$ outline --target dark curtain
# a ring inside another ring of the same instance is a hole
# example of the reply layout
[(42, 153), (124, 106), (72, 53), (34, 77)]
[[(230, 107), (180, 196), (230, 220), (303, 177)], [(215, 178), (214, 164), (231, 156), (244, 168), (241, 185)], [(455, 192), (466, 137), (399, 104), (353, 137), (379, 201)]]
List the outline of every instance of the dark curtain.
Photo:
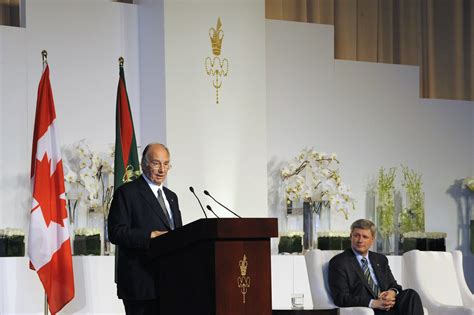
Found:
[(420, 65), (420, 97), (465, 100), (474, 100), (473, 90), (474, 86), (473, 76), (474, 72), (473, 60), (474, 54), (474, 0), (266, 0), (266, 18), (334, 25), (335, 43), (335, 58), (340, 59), (412, 65)]
[(0, 25), (12, 26), (19, 27), (20, 25), (20, 19), (19, 0), (0, 0)]

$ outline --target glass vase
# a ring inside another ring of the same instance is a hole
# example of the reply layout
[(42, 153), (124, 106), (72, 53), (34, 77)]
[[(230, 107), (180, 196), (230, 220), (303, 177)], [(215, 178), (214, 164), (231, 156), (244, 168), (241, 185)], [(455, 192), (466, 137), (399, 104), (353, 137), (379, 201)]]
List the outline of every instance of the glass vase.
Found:
[(424, 196), (424, 192), (419, 192), (415, 194), (406, 193), (406, 205), (403, 209), (400, 215), (400, 228), (402, 233), (409, 232), (425, 232), (425, 217)]
[(303, 240), (303, 248), (306, 252), (306, 250), (310, 250), (314, 248), (314, 231), (313, 212), (313, 208), (314, 204), (309, 202), (304, 201), (306, 202), (303, 202), (303, 233), (304, 231)]
[(316, 201), (315, 203), (314, 201), (314, 206), (313, 210), (316, 215), (314, 217), (314, 222), (315, 228), (318, 232), (322, 232), (331, 231), (331, 220), (330, 205), (329, 201)]
[(388, 255), (393, 255), (395, 252), (395, 234), (397, 223), (395, 212), (395, 193), (394, 189), (389, 191), (386, 191), (382, 194), (377, 190), (375, 200), (375, 212), (374, 217), (377, 230), (375, 251)]
[(330, 220), (329, 203), (325, 201), (319, 201), (315, 202), (311, 201), (312, 202), (303, 202), (303, 246), (304, 250), (309, 250), (317, 248), (317, 236), (318, 232), (323, 230), (328, 232), (330, 229)]
[(103, 254), (107, 256), (113, 254), (113, 247), (109, 239), (108, 234), (108, 219), (107, 215), (104, 215), (103, 224), (104, 222), (103, 231), (103, 235), (104, 243), (103, 250)]
[(77, 222), (77, 215), (78, 215), (76, 210), (77, 208), (77, 204), (78, 200), (77, 199), (73, 199), (68, 197), (67, 204), (69, 223), (69, 233), (71, 242), (73, 242), (75, 237), (75, 236), (74, 232), (78, 225)]
[(293, 204), (292, 200), (286, 199), (286, 203), (287, 215), (290, 214), (292, 214), (293, 210), (292, 212), (293, 208)]
[(389, 233), (391, 234), (385, 235), (378, 234), (376, 239), (377, 247), (377, 251), (386, 255), (394, 255), (395, 253), (395, 234), (393, 233)]
[[(97, 209), (91, 208), (88, 210), (87, 219), (87, 227), (89, 228), (98, 230), (100, 232), (99, 236), (101, 245), (103, 243), (104, 235), (104, 217), (101, 211), (101, 209)], [(103, 254), (101, 249), (99, 254)], [(104, 246), (99, 246), (99, 250), (102, 247)]]

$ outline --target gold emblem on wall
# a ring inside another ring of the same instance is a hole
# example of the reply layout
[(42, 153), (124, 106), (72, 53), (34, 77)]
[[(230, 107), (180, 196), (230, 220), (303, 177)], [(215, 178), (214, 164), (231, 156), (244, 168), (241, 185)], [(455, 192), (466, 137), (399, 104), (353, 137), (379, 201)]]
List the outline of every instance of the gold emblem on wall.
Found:
[(223, 78), (227, 76), (229, 68), (229, 63), (227, 58), (221, 58), (221, 51), (224, 34), (220, 17), (218, 17), (216, 28), (211, 27), (209, 30), (209, 36), (211, 43), (213, 57), (206, 57), (205, 62), (205, 68), (207, 75), (211, 77), (212, 81), (212, 85), (216, 91), (216, 104), (219, 104), (219, 90), (222, 86), (222, 82)]
[(242, 295), (243, 300), (242, 303), (245, 304), (246, 302), (246, 296), (248, 289), (249, 287), (250, 289), (251, 280), (249, 276), (247, 276), (247, 271), (248, 263), (246, 255), (244, 253), (243, 259), (239, 260), (240, 274), (241, 274), (238, 278), (238, 288), (240, 288)]

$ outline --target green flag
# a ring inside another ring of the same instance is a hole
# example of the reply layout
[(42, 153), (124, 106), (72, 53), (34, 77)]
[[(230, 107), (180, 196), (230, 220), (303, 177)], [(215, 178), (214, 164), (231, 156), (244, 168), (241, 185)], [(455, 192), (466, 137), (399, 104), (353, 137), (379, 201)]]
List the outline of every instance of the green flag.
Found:
[(123, 184), (133, 180), (140, 175), (140, 169), (133, 122), (126, 86), (123, 65), (123, 58), (120, 59), (119, 80), (117, 93), (116, 110), (116, 129), (115, 150), (114, 183), (114, 188), (115, 190)]

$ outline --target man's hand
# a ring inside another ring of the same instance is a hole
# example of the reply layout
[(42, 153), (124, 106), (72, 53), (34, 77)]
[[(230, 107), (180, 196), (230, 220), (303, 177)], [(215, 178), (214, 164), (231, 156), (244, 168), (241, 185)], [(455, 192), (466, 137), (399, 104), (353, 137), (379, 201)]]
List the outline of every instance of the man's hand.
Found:
[(152, 239), (160, 236), (168, 232), (169, 231), (152, 231), (150, 237), (150, 239)]
[(381, 292), (379, 296), (379, 298), (382, 298), (386, 300), (391, 300), (395, 301), (397, 293), (394, 290), (390, 289), (389, 290)]
[(389, 310), (395, 305), (396, 299), (396, 295), (395, 291), (391, 290), (381, 292), (378, 299), (377, 300), (373, 300), (371, 306), (375, 309), (379, 309), (388, 311)]

